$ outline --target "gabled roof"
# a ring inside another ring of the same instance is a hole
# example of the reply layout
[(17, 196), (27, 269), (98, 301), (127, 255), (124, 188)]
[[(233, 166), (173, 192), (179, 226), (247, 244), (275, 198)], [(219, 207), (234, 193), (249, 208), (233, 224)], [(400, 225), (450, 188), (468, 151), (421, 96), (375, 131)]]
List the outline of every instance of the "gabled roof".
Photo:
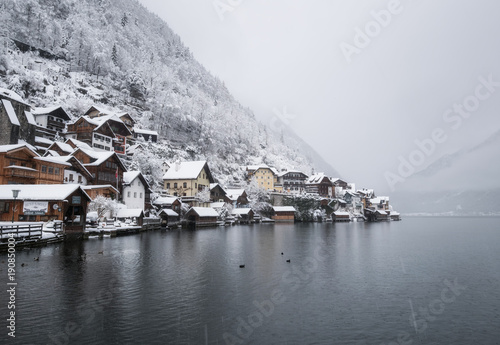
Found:
[(185, 162), (177, 163), (173, 164), (163, 177), (164, 180), (196, 179), (204, 168), (208, 176), (207, 177), (212, 184), (214, 181), (208, 166), (207, 161), (192, 161), (190, 162)]
[(296, 209), (292, 206), (273, 206), (273, 210), (276, 212), (296, 212)]
[(177, 199), (180, 203), (181, 201), (179, 197), (172, 196), (168, 196), (166, 197), (159, 197), (152, 203), (155, 205), (172, 205)]
[(137, 128), (133, 128), (133, 130), (135, 133), (142, 134), (154, 135), (158, 136), (158, 132), (157, 131), (142, 129)]
[(110, 189), (116, 194), (120, 193), (119, 192), (116, 188), (111, 185), (107, 184), (109, 185), (85, 185), (80, 187), (85, 190), (102, 189)]
[[(36, 200), (51, 201), (56, 200), (58, 201), (67, 199), (72, 193), (81, 188), (79, 184), (53, 184), (47, 185), (43, 184), (33, 185), (22, 184), (18, 185), (0, 185), (0, 199), (5, 200), (12, 200), (12, 190), (20, 190), (17, 200)], [(82, 188), (82, 192), (90, 201), (91, 199), (87, 194)]]
[(124, 185), (128, 185), (132, 183), (135, 179), (139, 178), (139, 179), (147, 191), (150, 190), (149, 184), (148, 183), (143, 174), (139, 171), (127, 171), (123, 173), (123, 181)]
[(144, 217), (144, 213), (142, 209), (130, 209), (122, 208), (117, 211), (117, 213), (116, 217), (119, 218), (123, 218), (140, 217)]
[(249, 215), (251, 211), (252, 212), (254, 211), (250, 208), (234, 208), (231, 213), (231, 214), (236, 215)]
[(21, 96), (15, 92), (7, 89), (1, 88), (0, 89), (0, 97), (6, 97), (11, 99), (17, 102), (27, 105), (29, 105), (29, 104), (25, 102)]
[(294, 173), (298, 174), (296, 173), (302, 174), (307, 177), (309, 176), (301, 171), (297, 170), (285, 170), (287, 171), (282, 171), (278, 173), (278, 176), (281, 177), (289, 173)]
[[(73, 167), (83, 175), (88, 179), (86, 180), (91, 180), (93, 179), (92, 175), (85, 167), (76, 157), (69, 155), (65, 156), (58, 156), (50, 157), (51, 161), (65, 163)], [(47, 158), (49, 157), (45, 157), (43, 158)]]
[(32, 113), (34, 116), (47, 115), (52, 115), (67, 121), (71, 121), (71, 118), (63, 107), (61, 106), (55, 105), (57, 106), (45, 107), (38, 107), (33, 110)]
[(245, 193), (246, 195), (245, 189), (226, 189), (226, 196), (231, 200), (236, 201), (240, 196), (244, 196)]
[(1, 99), (3, 105), (5, 109), (8, 116), (9, 120), (12, 125), (15, 125), (20, 126), (20, 123), (16, 113), (10, 101), (6, 99)]
[(306, 184), (318, 184), (322, 182), (326, 179), (331, 183), (330, 179), (323, 173), (317, 173), (317, 174), (310, 176), (306, 182)]
[(262, 164), (258, 165), (250, 165), (246, 167), (246, 170), (252, 172), (256, 171), (260, 169), (268, 169), (272, 171), (274, 175), (278, 175), (278, 171), (276, 169), (265, 164)]
[(72, 138), (70, 138), (66, 140), (65, 143), (73, 147), (74, 148), (81, 148), (85, 149), (92, 150), (92, 147), (86, 143), (79, 140)]
[(28, 149), (31, 153), (33, 157), (39, 157), (41, 156), (37, 153), (35, 148), (31, 145), (24, 143), (19, 144), (5, 145), (0, 145), (0, 153), (4, 152), (5, 153), (17, 150), (24, 148)]
[(71, 163), (69, 163), (60, 159), (57, 159), (61, 157), (58, 157), (49, 156), (47, 157), (34, 157), (35, 160), (37, 160), (45, 162), (58, 164), (66, 166), (71, 166)]
[(178, 217), (179, 215), (178, 213), (171, 209), (165, 208), (163, 209), (159, 212), (159, 216), (160, 215), (163, 213), (164, 213), (168, 216)]
[(70, 154), (76, 150), (70, 145), (66, 143), (58, 142), (54, 142), (46, 149), (49, 150), (54, 150), (56, 146), (57, 147), (62, 151), (66, 153)]
[(212, 208), (202, 207), (192, 207), (186, 214), (192, 213), (196, 213), (199, 217), (218, 217), (219, 215), (217, 211)]

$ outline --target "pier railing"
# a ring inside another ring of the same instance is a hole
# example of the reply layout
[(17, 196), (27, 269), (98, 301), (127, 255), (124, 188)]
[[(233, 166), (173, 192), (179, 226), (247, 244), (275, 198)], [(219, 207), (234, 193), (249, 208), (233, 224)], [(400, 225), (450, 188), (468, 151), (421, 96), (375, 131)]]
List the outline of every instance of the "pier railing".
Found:
[[(13, 235), (14, 238), (19, 239), (37, 239), (42, 237), (44, 222), (20, 222), (12, 223), (2, 222), (0, 225), (0, 239), (3, 240)], [(52, 232), (62, 232), (62, 222), (55, 222), (54, 227), (49, 230)]]

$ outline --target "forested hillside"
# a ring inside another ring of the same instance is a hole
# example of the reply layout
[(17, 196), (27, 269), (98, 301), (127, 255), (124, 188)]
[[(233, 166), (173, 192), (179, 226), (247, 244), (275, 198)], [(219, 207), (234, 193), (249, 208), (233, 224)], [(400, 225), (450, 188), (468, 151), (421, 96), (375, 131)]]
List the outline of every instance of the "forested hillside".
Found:
[[(156, 160), (195, 159), (208, 159), (216, 175), (230, 183), (237, 183), (241, 178), (240, 165), (266, 163), (279, 169), (286, 168), (300, 169), (309, 174), (313, 168), (324, 170), (335, 176), (335, 170), (321, 159), (307, 144), (295, 136), (273, 131), (257, 121), (251, 110), (240, 105), (230, 94), (222, 81), (212, 75), (194, 59), (190, 51), (164, 21), (147, 10), (135, 0), (61, 0), (56, 2), (49, 0), (0, 0), (2, 29), (0, 68), (0, 86), (16, 91), (34, 106), (61, 104), (74, 116), (82, 115), (92, 104), (100, 104), (118, 111), (127, 111), (135, 117), (141, 127), (158, 131), (164, 143), (151, 149)], [(26, 46), (39, 49), (22, 52)]]

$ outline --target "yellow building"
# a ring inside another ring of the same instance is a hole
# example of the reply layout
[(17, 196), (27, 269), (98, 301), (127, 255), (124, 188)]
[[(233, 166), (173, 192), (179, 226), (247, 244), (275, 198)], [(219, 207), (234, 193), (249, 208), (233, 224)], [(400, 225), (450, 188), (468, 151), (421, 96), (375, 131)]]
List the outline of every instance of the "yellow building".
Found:
[(191, 162), (184, 162), (172, 164), (172, 165), (168, 170), (163, 177), (164, 183), (164, 188), (167, 194), (182, 197), (195, 197), (197, 193), (201, 191), (206, 187), (210, 190), (210, 184), (215, 182), (206, 161), (195, 161)]
[(255, 166), (247, 166), (246, 168), (247, 174), (247, 178), (250, 182), (254, 178), (262, 188), (272, 191), (282, 190), (282, 186), (278, 184), (278, 174), (277, 170), (266, 165), (259, 165)]

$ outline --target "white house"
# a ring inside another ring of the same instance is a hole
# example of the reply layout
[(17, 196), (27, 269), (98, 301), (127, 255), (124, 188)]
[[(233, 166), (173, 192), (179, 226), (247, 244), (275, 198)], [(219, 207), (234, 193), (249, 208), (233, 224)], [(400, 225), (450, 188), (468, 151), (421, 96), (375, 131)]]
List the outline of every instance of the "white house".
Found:
[(144, 177), (140, 171), (131, 171), (123, 173), (123, 201), (129, 209), (140, 209), (144, 210), (146, 205), (150, 201), (149, 196), (151, 191), (148, 184)]

